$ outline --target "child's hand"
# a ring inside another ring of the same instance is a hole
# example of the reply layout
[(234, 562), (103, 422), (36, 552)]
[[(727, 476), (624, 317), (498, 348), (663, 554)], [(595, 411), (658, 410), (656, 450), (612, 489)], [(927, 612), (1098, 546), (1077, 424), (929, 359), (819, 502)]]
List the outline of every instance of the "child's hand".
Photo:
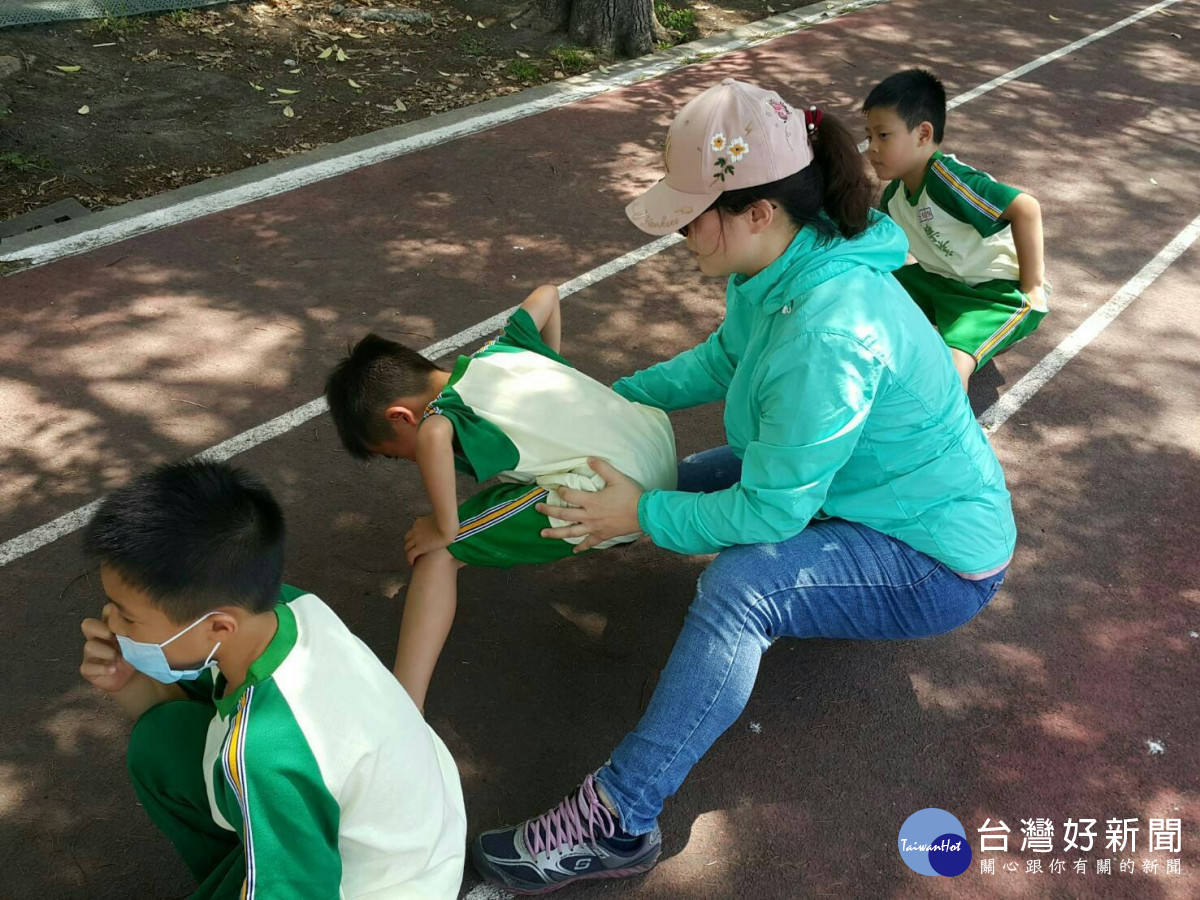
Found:
[(417, 559), (424, 554), (446, 547), (452, 542), (453, 536), (448, 537), (442, 534), (437, 525), (435, 515), (426, 515), (416, 519), (411, 530), (406, 535), (405, 542), (406, 556), (409, 566), (414, 565)]
[(86, 639), (80, 669), (82, 677), (99, 689), (107, 693), (114, 693), (124, 689), (136, 671), (121, 655), (115, 636), (106, 623), (113, 611), (112, 604), (107, 604), (103, 610), (101, 619), (89, 618), (82, 622), (81, 629)]

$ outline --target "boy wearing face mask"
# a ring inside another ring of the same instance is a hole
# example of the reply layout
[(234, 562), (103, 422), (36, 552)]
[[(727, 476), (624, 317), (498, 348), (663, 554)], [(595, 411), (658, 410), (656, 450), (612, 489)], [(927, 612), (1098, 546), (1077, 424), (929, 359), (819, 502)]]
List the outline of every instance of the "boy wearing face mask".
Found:
[(107, 601), (100, 619), (87, 619), (81, 674), (135, 719), (128, 750), (129, 771), (142, 806), (175, 846), (200, 885), (193, 898), (455, 897), (461, 882), (466, 824), (461, 789), (453, 758), (388, 670), (318, 597), (281, 583), (284, 525), (281, 509), (261, 481), (225, 464), (192, 461), (161, 466), (107, 497), (86, 531), (85, 550), (98, 560)]

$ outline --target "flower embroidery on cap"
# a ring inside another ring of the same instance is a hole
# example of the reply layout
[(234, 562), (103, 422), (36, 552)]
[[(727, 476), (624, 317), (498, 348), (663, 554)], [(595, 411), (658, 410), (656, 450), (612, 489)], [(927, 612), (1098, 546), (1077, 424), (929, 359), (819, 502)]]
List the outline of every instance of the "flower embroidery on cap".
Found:
[(769, 100), (768, 102), (780, 119), (786, 122), (790, 118), (791, 111), (787, 105), (781, 101), (777, 100)]
[(744, 138), (739, 137), (727, 143), (724, 134), (718, 131), (710, 140), (710, 145), (714, 152), (721, 153), (727, 150), (727, 155), (718, 156), (715, 161), (716, 171), (713, 176), (724, 183), (727, 175), (734, 175), (734, 167), (731, 163), (737, 162), (749, 152), (748, 144)]

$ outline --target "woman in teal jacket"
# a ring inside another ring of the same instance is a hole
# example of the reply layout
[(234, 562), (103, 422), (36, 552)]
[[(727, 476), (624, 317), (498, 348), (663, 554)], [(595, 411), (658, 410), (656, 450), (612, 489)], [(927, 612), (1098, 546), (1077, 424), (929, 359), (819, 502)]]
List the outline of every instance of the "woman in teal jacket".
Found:
[(669, 411), (724, 399), (727, 445), (683, 461), (677, 491), (646, 491), (602, 461), (592, 462), (609, 486), (599, 494), (565, 493), (575, 508), (552, 513), (576, 524), (545, 532), (548, 538), (587, 536), (578, 549), (641, 529), (659, 546), (686, 554), (719, 553), (700, 580), (694, 602), (644, 717), (601, 767), (558, 807), (523, 824), (482, 834), (471, 847), (475, 866), (487, 879), (521, 892), (544, 892), (580, 879), (637, 874), (655, 865), (662, 840), (655, 819), (692, 767), (742, 711), (749, 697), (762, 654), (777, 636), (909, 640), (951, 631), (974, 617), (998, 590), (1014, 549), (1016, 532), (1002, 470), (967, 402), (945, 344), (890, 274), (906, 262), (907, 240), (896, 225), (870, 208), (872, 190), (853, 140), (844, 128), (818, 111), (797, 112), (774, 93), (728, 79), (686, 104), (670, 127), (665, 153), (667, 177), (627, 209), (635, 224), (654, 235), (681, 229), (704, 275), (728, 275), (726, 321), (705, 343), (615, 384), (622, 396)]

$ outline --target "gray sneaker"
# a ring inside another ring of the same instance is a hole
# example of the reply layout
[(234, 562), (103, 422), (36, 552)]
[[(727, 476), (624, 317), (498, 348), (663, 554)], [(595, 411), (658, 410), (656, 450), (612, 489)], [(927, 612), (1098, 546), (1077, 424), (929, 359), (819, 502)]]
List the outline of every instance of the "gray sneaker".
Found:
[(657, 863), (661, 850), (661, 832), (657, 824), (649, 834), (634, 836), (624, 832), (597, 795), (593, 776), (589, 775), (578, 790), (549, 812), (516, 826), (484, 832), (471, 845), (472, 861), (477, 872), (488, 881), (515, 893), (526, 895), (548, 893), (581, 880), (626, 877), (647, 872)]

